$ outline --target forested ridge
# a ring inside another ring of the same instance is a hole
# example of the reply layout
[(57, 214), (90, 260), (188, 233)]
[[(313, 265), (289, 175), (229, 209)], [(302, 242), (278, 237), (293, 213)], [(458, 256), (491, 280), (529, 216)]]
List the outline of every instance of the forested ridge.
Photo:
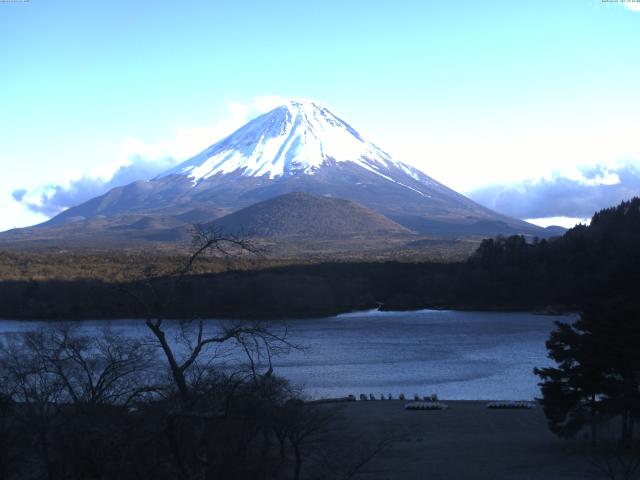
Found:
[[(605, 460), (599, 462), (600, 468), (612, 478), (633, 478), (640, 467), (640, 453), (635, 426), (640, 416), (640, 300), (638, 296), (640, 228), (640, 200), (636, 198), (617, 207), (599, 212), (594, 216), (590, 227), (575, 228), (545, 251), (538, 261), (548, 265), (554, 261), (559, 262), (568, 277), (577, 287), (581, 302), (580, 318), (572, 323), (557, 322), (546, 344), (549, 357), (557, 364), (533, 370), (541, 379), (542, 406), (550, 429), (561, 437), (575, 437), (579, 435), (590, 439), (593, 449)], [(613, 457), (622, 471), (623, 476), (614, 475)], [(610, 430), (614, 420), (621, 423), (613, 429), (618, 433), (612, 436)], [(555, 252), (565, 252), (565, 259), (553, 258)], [(537, 246), (533, 251), (539, 253), (543, 251)]]
[[(430, 308), (564, 310), (582, 309), (599, 298), (630, 297), (640, 283), (640, 197), (596, 213), (589, 226), (581, 225), (554, 239), (528, 241), (522, 236), (502, 237), (484, 240), (474, 254), (465, 262), (446, 263), (374, 262), (328, 262), (312, 264), (275, 266), (258, 269), (229, 270), (216, 273), (191, 275), (181, 283), (180, 292), (165, 314), (176, 318), (233, 316), (246, 317), (317, 316), (380, 306), (385, 309), (407, 309)], [(111, 281), (94, 279), (7, 281), (0, 282), (0, 316), (7, 318), (34, 318), (57, 319), (140, 317), (144, 315), (130, 292), (151, 284), (160, 289), (171, 282), (168, 277), (159, 276), (129, 281)]]

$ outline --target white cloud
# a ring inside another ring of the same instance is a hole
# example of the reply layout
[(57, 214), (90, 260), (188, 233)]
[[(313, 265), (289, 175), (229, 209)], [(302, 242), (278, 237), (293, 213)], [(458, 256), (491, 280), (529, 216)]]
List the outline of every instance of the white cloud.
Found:
[(40, 223), (48, 219), (45, 215), (31, 211), (25, 206), (13, 198), (11, 190), (0, 191), (0, 211), (2, 211), (2, 215), (0, 215), (0, 232), (12, 229)]
[[(460, 120), (460, 128), (453, 125), (422, 124), (405, 131), (386, 132), (382, 129), (372, 140), (399, 160), (410, 163), (449, 187), (461, 192), (467, 192), (492, 183), (508, 184), (538, 177), (550, 179), (557, 175), (578, 180), (581, 176), (578, 166), (599, 164), (614, 167), (621, 161), (632, 159), (640, 160), (640, 143), (637, 132), (640, 127), (640, 120), (621, 116), (610, 118), (610, 125), (599, 122), (586, 120), (581, 124), (572, 124), (568, 120), (559, 125), (547, 124), (543, 121), (524, 121), (520, 124), (464, 125), (464, 120)], [(612, 176), (605, 181), (615, 181)]]
[(640, 162), (625, 162), (613, 167), (602, 165), (593, 165), (577, 167), (574, 175), (568, 176), (557, 173), (551, 178), (536, 178), (514, 183), (487, 185), (468, 193), (471, 198), (481, 204), (503, 213), (520, 218), (533, 219), (533, 223), (539, 223), (548, 218), (559, 217), (583, 219), (591, 217), (596, 211), (613, 206), (640, 194)]
[(628, 9), (633, 11), (640, 12), (640, 2), (633, 0), (628, 0), (623, 2), (624, 7)]
[[(7, 224), (8, 228), (31, 225), (36, 221), (42, 221), (67, 209), (104, 193), (112, 188), (130, 183), (134, 181), (152, 178), (194, 155), (231, 133), (257, 115), (264, 113), (284, 103), (287, 99), (273, 95), (258, 97), (248, 102), (228, 102), (226, 115), (211, 124), (179, 129), (171, 136), (154, 141), (146, 141), (133, 137), (126, 138), (113, 162), (95, 166), (84, 172), (77, 172), (67, 176), (66, 181), (32, 187), (23, 187), (13, 190), (13, 199), (7, 200), (11, 205), (5, 205), (0, 198), (0, 204), (4, 209), (12, 208), (15, 214)], [(26, 209), (32, 212), (28, 215), (24, 214)]]
[(593, 186), (597, 186), (601, 185), (606, 186), (610, 186), (620, 184), (620, 178), (618, 174), (610, 171), (607, 171), (597, 175), (593, 178), (584, 178), (580, 181), (586, 185)]
[[(518, 202), (510, 202), (519, 209), (507, 212), (520, 217), (546, 218), (564, 215), (571, 218), (592, 215), (594, 207), (600, 208), (629, 195), (631, 183), (635, 187), (635, 178), (625, 166), (630, 164), (640, 165), (631, 159), (640, 160), (640, 144), (636, 135), (640, 120), (619, 114), (615, 123), (607, 123), (584, 116), (574, 123), (556, 113), (550, 119), (528, 118), (509, 124), (465, 125), (464, 118), (448, 124), (422, 119), (394, 130), (390, 119), (380, 119), (382, 127), (370, 139), (400, 160), (411, 163), (447, 185), (461, 192), (475, 192), (474, 197), (493, 208), (506, 205), (490, 204), (499, 196), (517, 197)], [(21, 197), (23, 205), (30, 205), (34, 211), (51, 215), (102, 193), (108, 189), (139, 179), (150, 178), (186, 159), (226, 136), (253, 118), (286, 102), (286, 98), (274, 95), (256, 97), (248, 102), (229, 102), (224, 115), (208, 124), (179, 129), (164, 138), (153, 140), (127, 137), (113, 161), (67, 176), (67, 181), (38, 186), (22, 186), (26, 191)], [(582, 198), (583, 208), (576, 204), (564, 205), (556, 211), (534, 211), (543, 199), (532, 202), (529, 197), (534, 192), (553, 192), (563, 196), (548, 204), (560, 205), (559, 201), (570, 195), (568, 189)], [(22, 225), (13, 223), (9, 226), (21, 226), (33, 223), (33, 217), (26, 216)], [(585, 200), (599, 191), (602, 198), (590, 203)], [(21, 205), (12, 199), (14, 212)], [(348, 113), (344, 120), (350, 121)], [(0, 197), (0, 208), (4, 208)]]
[(274, 108), (284, 103), (288, 99), (274, 95), (260, 96), (248, 102), (233, 101), (227, 104), (227, 114), (210, 124), (178, 129), (171, 137), (152, 141), (145, 141), (132, 137), (126, 139), (117, 160), (109, 166), (101, 166), (101, 175), (91, 175), (109, 179), (119, 167), (130, 165), (132, 158), (142, 158), (149, 160), (174, 159), (174, 164), (184, 161), (232, 133), (253, 118)]
[(587, 225), (591, 222), (589, 218), (585, 218), (567, 217), (561, 216), (559, 217), (534, 218), (526, 219), (527, 222), (540, 226), (544, 228), (551, 226), (560, 226), (566, 228), (571, 228), (581, 223)]

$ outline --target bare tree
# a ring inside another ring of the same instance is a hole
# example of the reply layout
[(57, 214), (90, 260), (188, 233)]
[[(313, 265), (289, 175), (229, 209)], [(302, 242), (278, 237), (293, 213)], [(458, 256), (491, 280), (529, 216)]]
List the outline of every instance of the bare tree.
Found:
[(250, 242), (233, 236), (224, 235), (219, 229), (210, 230), (196, 225), (193, 242), (193, 250), (181, 267), (163, 279), (167, 282), (162, 292), (158, 287), (158, 276), (150, 270), (144, 281), (144, 292), (129, 291), (143, 307), (146, 313), (145, 324), (156, 339), (165, 357), (183, 408), (190, 407), (190, 388), (188, 378), (189, 370), (196, 365), (204, 353), (223, 344), (232, 343), (246, 353), (254, 376), (260, 359), (265, 357), (271, 371), (271, 360), (273, 353), (293, 346), (286, 339), (286, 329), (278, 334), (264, 321), (246, 321), (222, 322), (213, 331), (206, 329), (203, 319), (181, 320), (176, 340), (173, 344), (167, 337), (168, 333), (165, 322), (165, 314), (176, 300), (179, 289), (199, 258), (208, 254), (215, 253), (226, 257), (246, 253), (260, 253)]
[(73, 462), (74, 468), (82, 466), (83, 449), (89, 457), (92, 446), (83, 441), (90, 430), (99, 437), (108, 437), (98, 426), (107, 422), (109, 409), (114, 406), (125, 407), (134, 399), (156, 388), (150, 382), (150, 367), (156, 352), (139, 341), (120, 336), (107, 329), (103, 329), (96, 335), (82, 335), (75, 325), (63, 324), (13, 335), (3, 339), (0, 345), (0, 369), (3, 385), (11, 399), (21, 406), (13, 412), (14, 418), (19, 418), (32, 432), (40, 447), (42, 469), (50, 480), (54, 477), (56, 458), (61, 466), (70, 452), (65, 452), (60, 443), (65, 437), (76, 444)]
[(4, 387), (9, 391), (13, 400), (20, 405), (23, 414), (19, 416), (28, 431), (32, 432), (37, 443), (39, 451), (41, 465), (35, 469), (42, 469), (47, 479), (51, 480), (55, 477), (51, 452), (51, 434), (60, 406), (60, 401), (64, 396), (64, 387), (58, 376), (52, 373), (45, 363), (42, 357), (32, 350), (26, 347), (24, 338), (14, 336), (3, 340), (0, 344), (0, 370)]
[(608, 478), (612, 480), (631, 480), (638, 477), (640, 469), (640, 453), (637, 446), (627, 447), (618, 445), (613, 448), (609, 445), (604, 447), (601, 446), (600, 451), (594, 451), (592, 454), (591, 463), (594, 467)]
[(150, 368), (155, 357), (154, 351), (142, 341), (119, 335), (107, 328), (100, 329), (97, 335), (81, 334), (76, 324), (63, 324), (52, 328), (24, 334), (23, 346), (39, 358), (43, 367), (61, 383), (66, 402), (78, 405), (94, 405), (99, 404), (126, 405), (138, 396), (155, 389), (156, 385), (150, 381)]
[(19, 468), (18, 465), (22, 463), (24, 435), (20, 426), (16, 420), (17, 409), (17, 405), (13, 398), (12, 385), (4, 382), (5, 378), (0, 378), (0, 420), (0, 480), (15, 478), (15, 474)]
[(294, 456), (293, 479), (300, 480), (304, 457), (304, 453), (303, 446), (329, 430), (335, 418), (335, 412), (329, 409), (311, 405), (306, 405), (301, 400), (291, 399), (280, 408), (278, 414), (278, 420), (276, 424), (276, 434), (281, 441), (280, 448), (280, 454), (283, 455), (284, 449), (283, 438), (287, 439), (292, 448)]

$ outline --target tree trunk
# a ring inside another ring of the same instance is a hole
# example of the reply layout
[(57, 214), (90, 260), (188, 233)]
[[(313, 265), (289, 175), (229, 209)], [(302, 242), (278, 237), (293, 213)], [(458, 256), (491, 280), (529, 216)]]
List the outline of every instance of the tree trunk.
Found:
[(46, 470), (47, 476), (47, 480), (53, 480), (54, 477), (53, 472), (53, 468), (50, 457), (49, 447), (47, 435), (47, 431), (43, 429), (40, 429), (39, 434), (42, 452), (42, 459)]
[(593, 393), (591, 401), (591, 442), (593, 448), (597, 445), (597, 435), (596, 412), (596, 397)]
[(181, 454), (180, 449), (179, 443), (176, 437), (177, 433), (176, 419), (173, 415), (169, 415), (167, 419), (167, 423), (165, 427), (164, 432), (168, 442), (170, 450), (179, 468), (183, 478), (187, 478), (187, 473), (185, 465)]
[(284, 460), (285, 458), (285, 441), (284, 437), (282, 438), (278, 437), (279, 443), (279, 452), (281, 460)]
[(300, 479), (300, 475), (302, 463), (302, 458), (298, 443), (293, 443), (293, 445), (295, 457), (296, 462), (295, 463), (294, 480), (298, 480)]
[(6, 430), (5, 426), (4, 417), (3, 419), (2, 426), (0, 432), (0, 480), (5, 480), (6, 476), (5, 472), (6, 470), (5, 464), (6, 444), (5, 440), (6, 434), (5, 436)]
[(147, 321), (146, 323), (158, 340), (169, 364), (173, 379), (179, 392), (181, 401), (185, 408), (189, 402), (189, 395), (188, 386), (183, 371), (178, 364), (168, 343), (165, 334), (159, 326), (154, 325), (151, 321)]
[(629, 413), (626, 409), (621, 414), (621, 425), (622, 429), (621, 433), (623, 438), (621, 438), (623, 447), (628, 448), (631, 444), (629, 434), (630, 434), (629, 417)]
[(4, 444), (1, 448), (2, 449), (0, 452), (0, 480), (5, 480), (6, 477), (5, 472), (6, 469), (4, 459)]
[(261, 450), (261, 455), (264, 459), (266, 457), (268, 453), (271, 448), (272, 442), (271, 443), (270, 432), (265, 428), (262, 430), (263, 438)]

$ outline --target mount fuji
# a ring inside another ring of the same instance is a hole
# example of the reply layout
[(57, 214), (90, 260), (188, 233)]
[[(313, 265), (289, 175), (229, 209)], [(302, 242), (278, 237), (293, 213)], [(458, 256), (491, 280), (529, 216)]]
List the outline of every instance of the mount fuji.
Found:
[(117, 188), (63, 212), (41, 225), (11, 232), (13, 238), (70, 236), (75, 237), (100, 232), (115, 236), (141, 236), (191, 223), (209, 222), (257, 203), (294, 192), (303, 192), (313, 196), (349, 200), (385, 216), (396, 224), (415, 233), (441, 236), (513, 234), (518, 233), (544, 236), (544, 229), (490, 210), (445, 186), (409, 164), (399, 161), (362, 136), (351, 126), (322, 104), (311, 101), (292, 101), (256, 118), (235, 132), (170, 170), (152, 179), (145, 179)]
[(398, 169), (415, 179), (420, 179), (420, 172), (400, 162), (395, 161), (384, 151), (361, 137), (355, 129), (332, 113), (327, 107), (315, 102), (293, 101), (255, 119), (222, 141), (215, 144), (189, 160), (159, 177), (175, 175), (186, 175), (196, 183), (216, 175), (240, 172), (243, 176), (276, 178), (303, 174), (312, 175), (321, 167), (349, 162), (389, 180), (391, 179), (383, 173), (390, 168)]

